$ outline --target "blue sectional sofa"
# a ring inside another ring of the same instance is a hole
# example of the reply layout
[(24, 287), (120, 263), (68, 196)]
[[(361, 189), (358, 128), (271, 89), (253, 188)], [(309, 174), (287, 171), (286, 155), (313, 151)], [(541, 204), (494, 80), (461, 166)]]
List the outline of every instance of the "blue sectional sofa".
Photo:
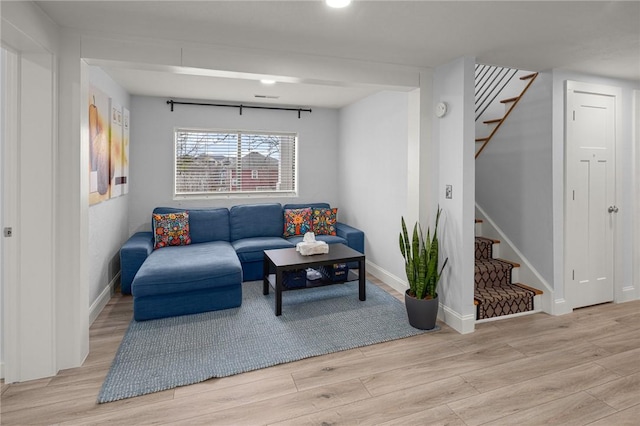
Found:
[[(134, 319), (138, 321), (224, 309), (240, 306), (242, 298), (242, 282), (262, 279), (264, 250), (295, 247), (296, 243), (302, 240), (302, 236), (283, 237), (285, 209), (309, 207), (330, 208), (327, 203), (281, 205), (277, 203), (267, 204), (238, 205), (230, 208), (184, 209), (161, 207), (154, 209), (154, 213), (176, 213), (188, 210), (191, 245), (173, 246), (153, 250), (153, 232), (139, 232), (130, 237), (120, 250), (121, 264), (121, 290), (123, 294), (132, 294), (134, 302)], [(330, 244), (343, 243), (364, 254), (364, 232), (338, 221), (335, 236), (318, 234), (317, 238)]]

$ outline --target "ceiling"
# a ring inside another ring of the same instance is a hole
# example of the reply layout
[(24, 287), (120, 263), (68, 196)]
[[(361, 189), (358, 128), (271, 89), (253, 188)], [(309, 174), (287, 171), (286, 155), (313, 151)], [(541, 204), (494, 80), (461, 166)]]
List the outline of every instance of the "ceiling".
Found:
[[(537, 71), (559, 68), (608, 77), (640, 81), (640, 2), (554, 1), (356, 1), (346, 8), (338, 10), (328, 8), (320, 1), (264, 1), (41, 1), (36, 3), (60, 26), (100, 34), (115, 34), (192, 43), (311, 55), (327, 58), (355, 59), (374, 63), (433, 68), (462, 56), (475, 56), (477, 62)], [(273, 86), (264, 86), (254, 80), (233, 79), (128, 68), (121, 65), (103, 67), (112, 78), (132, 94), (158, 96), (326, 107), (341, 107), (380, 89), (375, 87), (345, 85), (341, 87), (311, 84), (279, 83)], [(276, 99), (254, 98), (255, 94), (280, 97)]]

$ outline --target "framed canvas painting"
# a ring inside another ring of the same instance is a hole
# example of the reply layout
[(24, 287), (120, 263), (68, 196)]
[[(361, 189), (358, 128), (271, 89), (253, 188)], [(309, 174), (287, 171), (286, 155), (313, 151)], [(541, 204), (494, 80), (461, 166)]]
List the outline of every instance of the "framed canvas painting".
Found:
[(123, 127), (122, 150), (122, 194), (128, 194), (129, 178), (129, 151), (130, 131), (129, 127), (130, 119), (130, 114), (129, 109), (123, 108)]
[(111, 108), (111, 126), (110, 137), (111, 157), (110, 172), (111, 194), (111, 198), (119, 197), (122, 193), (123, 178), (122, 169), (122, 151), (123, 125), (122, 108), (119, 104), (112, 103)]
[(89, 185), (89, 204), (94, 205), (110, 198), (110, 137), (109, 133), (110, 129), (110, 98), (104, 93), (94, 86), (90, 86), (89, 91)]

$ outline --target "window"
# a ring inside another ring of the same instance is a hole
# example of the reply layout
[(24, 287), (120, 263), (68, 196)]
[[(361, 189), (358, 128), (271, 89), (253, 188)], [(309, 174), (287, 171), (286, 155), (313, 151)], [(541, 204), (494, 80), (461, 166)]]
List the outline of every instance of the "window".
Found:
[(297, 133), (280, 133), (177, 129), (175, 133), (175, 196), (223, 194), (233, 194), (296, 193), (296, 174), (295, 153)]

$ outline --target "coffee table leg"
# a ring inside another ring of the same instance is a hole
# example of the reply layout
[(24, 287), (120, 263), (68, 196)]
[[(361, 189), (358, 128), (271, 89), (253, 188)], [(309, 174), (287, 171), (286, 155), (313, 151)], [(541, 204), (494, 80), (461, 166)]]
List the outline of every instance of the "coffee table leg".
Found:
[(268, 295), (269, 293), (269, 274), (270, 264), (270, 260), (265, 254), (263, 262), (263, 295)]
[(365, 264), (364, 260), (360, 260), (359, 263), (359, 300), (361, 301), (365, 301), (366, 299), (366, 289)]
[(282, 282), (283, 274), (282, 270), (276, 267), (276, 280), (275, 291), (276, 295), (275, 300), (275, 315), (280, 316), (282, 312)]

